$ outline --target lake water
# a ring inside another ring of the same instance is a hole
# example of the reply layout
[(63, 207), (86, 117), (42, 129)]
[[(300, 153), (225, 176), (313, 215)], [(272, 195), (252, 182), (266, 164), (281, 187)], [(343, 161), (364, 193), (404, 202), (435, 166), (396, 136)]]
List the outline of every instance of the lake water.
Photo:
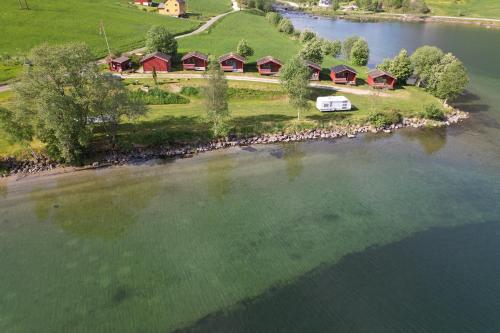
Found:
[(500, 326), (500, 31), (463, 26), (397, 23), (357, 23), (299, 16), (292, 18), (297, 27), (311, 27), (326, 38), (340, 38), (356, 33), (368, 39), (372, 50), (372, 64), (406, 46), (410, 51), (423, 44), (434, 44), (461, 57), (471, 72), (470, 93), (457, 104), (472, 112), (472, 118), (460, 126), (434, 130), (407, 130), (389, 135), (368, 135), (353, 139), (255, 147), (204, 154), (191, 159), (38, 178), (0, 182), (0, 332), (383, 332), (463, 332), (498, 333)]

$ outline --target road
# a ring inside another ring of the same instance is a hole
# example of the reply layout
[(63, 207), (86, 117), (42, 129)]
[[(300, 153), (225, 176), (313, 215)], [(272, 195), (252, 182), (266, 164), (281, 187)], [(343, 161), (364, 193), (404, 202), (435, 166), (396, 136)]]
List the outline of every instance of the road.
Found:
[[(384, 97), (390, 97), (391, 95), (383, 92), (345, 86), (334, 86), (311, 82), (309, 87), (316, 89), (330, 90), (336, 92), (358, 95), (374, 95)], [(255, 82), (274, 84), (280, 84), (279, 79), (274, 78), (262, 77), (241, 76), (231, 75), (230, 74), (225, 76), (228, 80), (236, 81)], [(203, 79), (206, 77), (202, 74), (198, 74), (162, 73), (158, 74), (158, 78), (173, 79)], [(152, 78), (151, 74), (131, 73), (133, 74), (121, 74), (120, 77), (124, 79), (137, 79)]]

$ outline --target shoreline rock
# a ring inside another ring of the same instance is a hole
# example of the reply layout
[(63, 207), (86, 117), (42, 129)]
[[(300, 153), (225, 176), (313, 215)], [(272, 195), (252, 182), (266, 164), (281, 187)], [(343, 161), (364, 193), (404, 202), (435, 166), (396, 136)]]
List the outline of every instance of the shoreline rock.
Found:
[[(340, 126), (329, 129), (311, 129), (296, 133), (285, 133), (265, 134), (247, 137), (239, 137), (232, 136), (222, 139), (216, 139), (205, 143), (193, 144), (180, 144), (158, 148), (139, 148), (127, 153), (117, 153), (109, 156), (104, 159), (74, 170), (85, 170), (103, 168), (118, 165), (141, 162), (154, 159), (183, 158), (190, 158), (196, 154), (233, 147), (243, 147), (258, 144), (270, 144), (317, 140), (346, 138), (355, 139), (357, 134), (372, 133), (393, 133), (396, 129), (409, 128), (437, 127), (450, 126), (470, 117), (468, 113), (454, 109), (447, 116), (445, 120), (438, 121), (416, 118), (404, 118), (401, 123), (377, 128), (371, 125), (358, 125)], [(45, 157), (41, 157), (34, 160), (16, 160), (13, 156), (0, 161), (0, 165), (8, 171), (0, 177), (7, 177), (16, 175), (20, 176), (53, 170), (64, 166)]]

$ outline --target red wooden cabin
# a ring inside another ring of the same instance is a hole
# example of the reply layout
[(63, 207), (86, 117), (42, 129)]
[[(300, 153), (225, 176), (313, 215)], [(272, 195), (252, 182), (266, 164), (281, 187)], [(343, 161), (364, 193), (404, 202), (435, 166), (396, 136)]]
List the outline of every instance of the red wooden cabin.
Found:
[(315, 63), (309, 61), (305, 61), (307, 66), (311, 71), (312, 72), (310, 80), (318, 81), (320, 78), (321, 66)]
[(202, 53), (198, 52), (190, 52), (188, 53), (181, 58), (182, 62), (183, 70), (190, 70), (205, 71), (208, 65), (208, 56)]
[(357, 72), (352, 68), (348, 66), (344, 65), (339, 65), (331, 68), (331, 72), (330, 74), (331, 80), (335, 83), (351, 84), (356, 85)]
[(368, 72), (367, 84), (368, 83), (372, 88), (388, 89), (394, 89), (396, 82), (397, 81), (395, 77), (388, 73), (380, 70), (378, 69), (374, 69)]
[(108, 65), (110, 70), (116, 72), (121, 72), (130, 69), (131, 65), (130, 59), (128, 57), (122, 56), (117, 58), (109, 60)]
[(260, 75), (274, 75), (278, 73), (281, 68), (283, 64), (280, 60), (275, 58), (271, 56), (267, 56), (262, 58), (257, 61), (257, 65), (258, 71)]
[(235, 53), (231, 53), (224, 55), (219, 58), (219, 62), (222, 70), (226, 72), (238, 72), (243, 73), (244, 71), (244, 65), (246, 61), (247, 60), (243, 57)]
[(156, 52), (145, 56), (140, 62), (142, 64), (144, 73), (148, 73), (153, 72), (153, 68), (155, 68), (157, 72), (169, 72), (171, 69), (171, 56), (168, 55), (161, 52)]

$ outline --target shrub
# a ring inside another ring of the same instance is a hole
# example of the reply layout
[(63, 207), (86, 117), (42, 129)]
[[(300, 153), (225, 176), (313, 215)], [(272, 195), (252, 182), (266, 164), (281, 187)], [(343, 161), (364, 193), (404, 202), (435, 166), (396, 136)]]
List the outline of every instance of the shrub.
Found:
[(300, 36), (299, 38), (302, 43), (306, 43), (316, 38), (316, 33), (308, 29), (304, 29), (300, 34)]
[(369, 58), (369, 49), (367, 41), (363, 39), (358, 39), (353, 45), (351, 50), (351, 54), (350, 58), (353, 64), (360, 66), (364, 66), (367, 65)]
[(430, 104), (430, 105), (425, 106), (424, 111), (422, 111), (420, 115), (422, 118), (434, 120), (444, 120), (445, 116), (443, 111), (441, 108), (434, 104)]
[(317, 39), (312, 39), (303, 46), (299, 53), (302, 59), (310, 61), (318, 64), (322, 64), (324, 56), (322, 48), (323, 42)]
[(279, 13), (275, 12), (268, 12), (266, 15), (266, 19), (271, 23), (276, 26), (279, 24), (283, 17)]
[(237, 53), (242, 56), (244, 57), (248, 57), (253, 55), (254, 51), (248, 44), (248, 43), (245, 39), (241, 39), (238, 44), (237, 47)]
[(200, 89), (196, 87), (188, 86), (183, 86), (181, 89), (180, 93), (183, 95), (188, 96), (195, 96), (199, 95), (200, 91)]
[(292, 34), (294, 31), (294, 27), (292, 23), (289, 19), (284, 18), (284, 19), (281, 20), (278, 27), (279, 31), (280, 31), (287, 34)]
[(180, 95), (174, 93), (170, 93), (165, 91), (158, 88), (154, 88), (146, 92), (141, 90), (131, 91), (129, 94), (129, 98), (133, 101), (140, 101), (148, 105), (154, 105), (177, 104), (189, 104), (189, 99)]
[(396, 124), (401, 122), (402, 121), (402, 117), (400, 113), (396, 110), (390, 110), (386, 112), (375, 112), (370, 114), (368, 119), (371, 124), (377, 127), (381, 127), (388, 126), (392, 124)]

